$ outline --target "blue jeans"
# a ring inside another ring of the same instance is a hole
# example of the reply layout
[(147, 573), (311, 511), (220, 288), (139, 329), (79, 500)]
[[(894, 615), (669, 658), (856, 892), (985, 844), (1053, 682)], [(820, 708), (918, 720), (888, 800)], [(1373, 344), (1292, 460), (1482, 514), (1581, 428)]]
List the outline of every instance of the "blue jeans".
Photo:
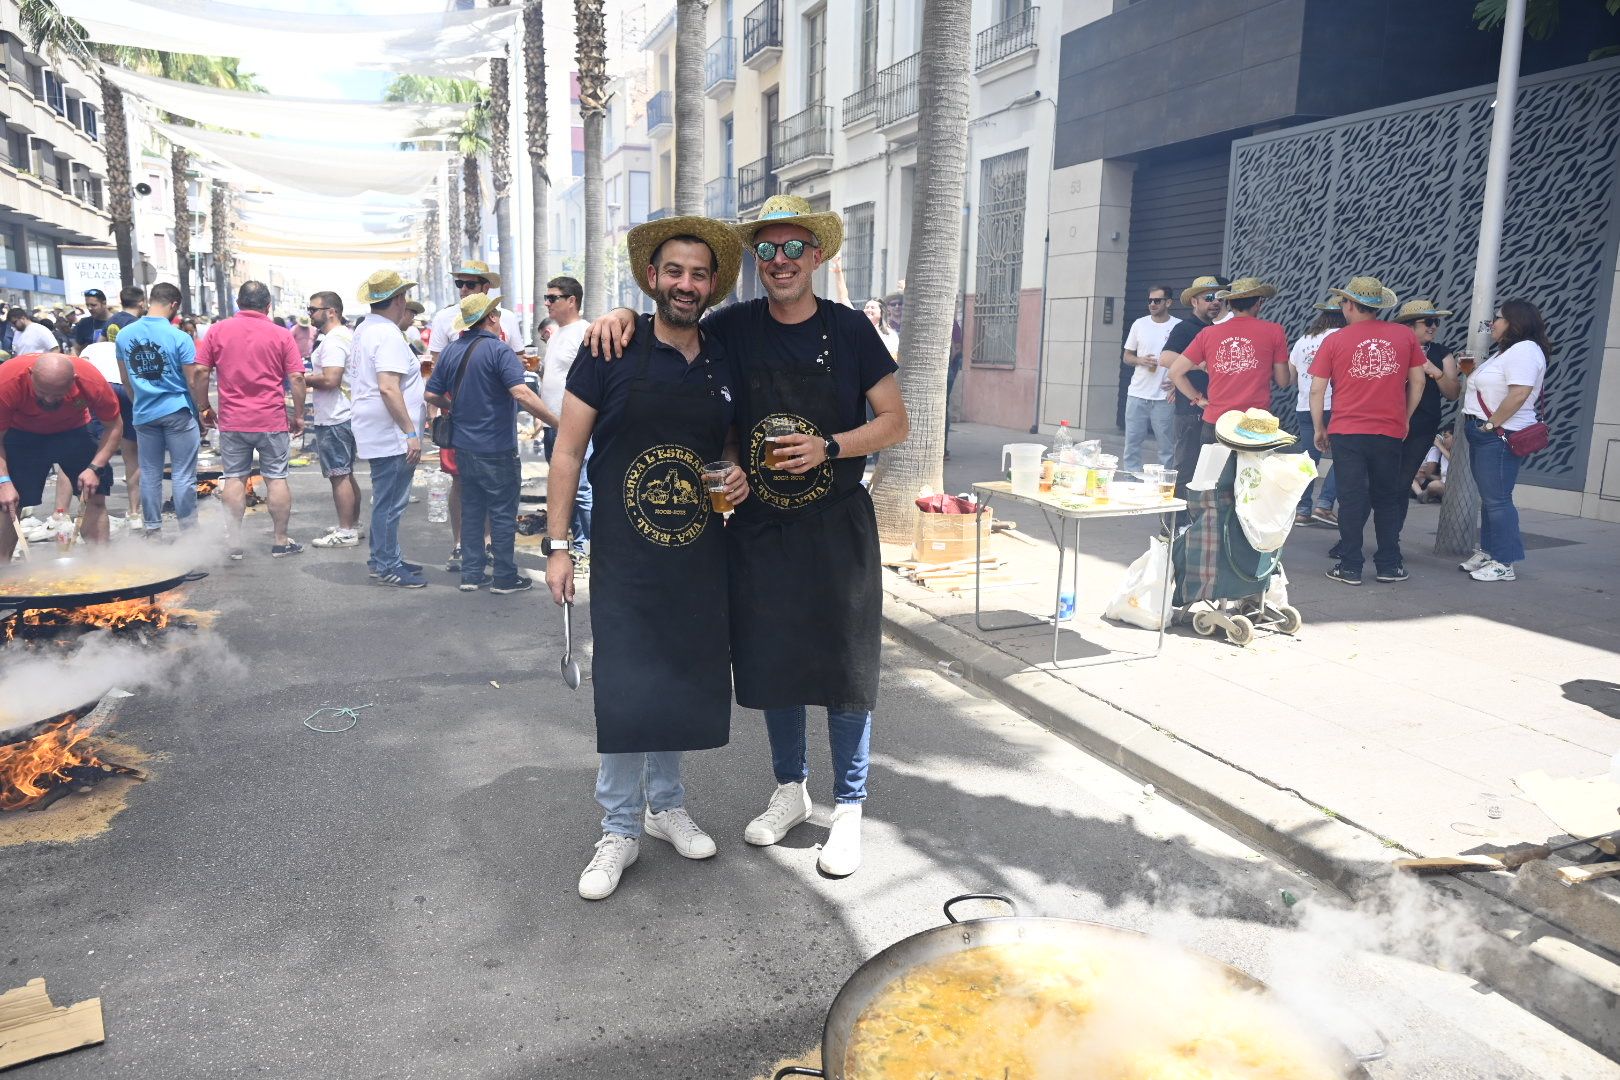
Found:
[(188, 408), (182, 408), (157, 420), (138, 425), (138, 454), (140, 469), (140, 497), (144, 528), (149, 531), (162, 529), (163, 469), (166, 454), (172, 464), (172, 484), (174, 507), (181, 529), (189, 529), (196, 524), (197, 512), (196, 474), (200, 435), (197, 419)]
[(372, 571), (385, 576), (400, 570), (404, 561), (399, 544), (399, 524), (408, 502), (415, 466), (408, 463), (406, 454), (368, 460), (371, 480), (372, 510), (369, 539), (370, 550), (368, 565)]
[(684, 805), (684, 788), (680, 776), (683, 751), (668, 752), (601, 754), (596, 787), (596, 799), (603, 809), (602, 830), (606, 832), (638, 839), (643, 830), (643, 810), (650, 803), (653, 813), (661, 813)]
[[(1296, 410), (1296, 421), (1299, 431), (1299, 446), (1307, 452), (1314, 463), (1319, 466), (1324, 456), (1315, 448), (1314, 439), (1315, 430), (1312, 414), (1309, 410)], [(1315, 501), (1315, 506), (1322, 509), (1331, 509), (1337, 500), (1337, 472), (1330, 468), (1325, 478), (1320, 481), (1320, 488)], [(1307, 514), (1312, 510), (1311, 486), (1307, 486), (1299, 502), (1298, 513)], [(1331, 410), (1324, 412), (1324, 425), (1331, 423)]]
[(1498, 562), (1509, 565), (1524, 559), (1525, 555), (1517, 512), (1512, 496), (1522, 460), (1511, 453), (1504, 438), (1483, 430), (1481, 421), (1469, 415), (1466, 419), (1465, 431), (1469, 446), (1471, 471), (1481, 500), (1480, 548)]
[(1153, 432), (1160, 463), (1167, 468), (1173, 468), (1175, 460), (1174, 405), (1168, 398), (1156, 402), (1128, 395), (1126, 403), (1126, 421), (1123, 466), (1126, 471), (1139, 471), (1143, 463), (1143, 444), (1150, 425)]
[[(593, 502), (592, 490), (588, 476), (588, 466), (593, 449), (593, 444), (588, 443), (582, 463), (575, 499), (571, 528), (573, 549), (581, 553), (588, 553)], [(556, 439), (556, 428), (545, 427), (543, 437), (543, 444), (546, 460), (550, 462)]]
[(513, 450), (490, 455), (457, 449), (456, 464), (462, 485), (461, 520), (463, 547), (461, 577), (462, 583), (478, 583), (482, 580), (486, 559), (485, 547), (476, 540), (484, 536), (486, 517), (489, 523), (490, 550), (495, 584), (506, 585), (518, 579), (515, 557), (516, 518), (521, 482), (521, 468), (517, 451)]
[[(872, 717), (869, 711), (828, 708), (827, 712), (830, 748), (834, 771), (834, 796), (837, 803), (860, 803), (867, 797), (866, 782), (868, 773)], [(802, 782), (809, 777), (806, 744), (806, 706), (791, 706), (764, 710), (772, 754), (775, 777), (778, 784)]]

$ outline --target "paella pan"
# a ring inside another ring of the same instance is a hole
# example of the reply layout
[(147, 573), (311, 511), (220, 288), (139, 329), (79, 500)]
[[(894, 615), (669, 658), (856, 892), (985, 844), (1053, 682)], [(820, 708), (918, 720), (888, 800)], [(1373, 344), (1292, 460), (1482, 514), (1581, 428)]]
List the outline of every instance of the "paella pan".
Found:
[(0, 609), (16, 611), (44, 608), (72, 608), (154, 596), (207, 576), (206, 572), (190, 571), (171, 566), (131, 564), (126, 565), (110, 564), (91, 558), (75, 555), (18, 564), (0, 573)]

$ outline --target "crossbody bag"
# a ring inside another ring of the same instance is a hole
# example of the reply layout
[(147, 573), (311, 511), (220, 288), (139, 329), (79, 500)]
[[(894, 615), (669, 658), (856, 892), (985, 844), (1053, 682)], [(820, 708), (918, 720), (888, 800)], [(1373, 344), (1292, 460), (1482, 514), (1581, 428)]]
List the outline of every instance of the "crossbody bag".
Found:
[[(1513, 455), (1522, 458), (1527, 457), (1547, 447), (1550, 441), (1550, 434), (1547, 424), (1539, 418), (1544, 414), (1545, 392), (1543, 375), (1543, 387), (1537, 401), (1536, 410), (1538, 418), (1536, 422), (1515, 431), (1501, 430), (1501, 435)], [(1476, 396), (1488, 422), (1491, 412), (1480, 392), (1476, 391)]]
[(473, 343), (464, 356), (450, 395), (452, 409), (442, 412), (430, 421), (430, 434), (433, 441), (439, 447), (450, 447), (453, 435), (453, 404), (472, 361), (476, 343)]

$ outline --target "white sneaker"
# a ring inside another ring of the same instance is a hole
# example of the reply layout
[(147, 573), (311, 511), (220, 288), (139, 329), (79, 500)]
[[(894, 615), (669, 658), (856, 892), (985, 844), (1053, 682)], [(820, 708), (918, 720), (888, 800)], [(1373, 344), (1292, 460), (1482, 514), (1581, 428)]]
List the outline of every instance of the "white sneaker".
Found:
[(1471, 574), (1494, 561), (1490, 555), (1477, 547), (1471, 556), (1459, 565), (1459, 571)]
[(1491, 560), (1473, 571), (1470, 575), (1474, 580), (1484, 582), (1513, 581), (1517, 579), (1512, 566)]
[(818, 868), (824, 873), (833, 877), (845, 877), (851, 875), (859, 868), (861, 861), (861, 830), (862, 808), (860, 803), (838, 804), (833, 812), (830, 835), (823, 845), (818, 861)]
[(601, 900), (611, 895), (616, 889), (623, 871), (636, 862), (639, 854), (639, 843), (637, 839), (616, 834), (605, 833), (595, 846), (595, 854), (580, 878), (578, 888), (580, 896), (588, 900)]
[(747, 843), (757, 846), (769, 846), (778, 843), (795, 827), (809, 818), (812, 811), (812, 802), (807, 789), (806, 781), (778, 785), (765, 811), (746, 826), (744, 838)]
[(345, 530), (335, 529), (325, 535), (316, 538), (311, 541), (312, 545), (319, 548), (357, 547), (359, 543), (359, 537), (357, 532), (353, 530)]
[(644, 813), (644, 830), (646, 834), (670, 842), (681, 856), (690, 859), (705, 859), (716, 855), (717, 847), (713, 839), (696, 824), (684, 808), (677, 807), (660, 813), (654, 813), (649, 810)]

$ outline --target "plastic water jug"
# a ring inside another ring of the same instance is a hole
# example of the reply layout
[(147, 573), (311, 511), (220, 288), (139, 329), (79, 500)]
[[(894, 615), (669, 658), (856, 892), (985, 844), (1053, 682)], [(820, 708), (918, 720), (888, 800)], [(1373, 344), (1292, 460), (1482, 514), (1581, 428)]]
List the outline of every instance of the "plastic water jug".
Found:
[(1042, 443), (1005, 444), (1002, 449), (1002, 467), (1008, 473), (1013, 493), (1032, 495), (1038, 495), (1043, 455), (1047, 449)]
[(441, 470), (436, 470), (432, 475), (429, 482), (429, 500), (428, 521), (437, 523), (449, 521), (448, 498), (452, 483), (452, 478)]

